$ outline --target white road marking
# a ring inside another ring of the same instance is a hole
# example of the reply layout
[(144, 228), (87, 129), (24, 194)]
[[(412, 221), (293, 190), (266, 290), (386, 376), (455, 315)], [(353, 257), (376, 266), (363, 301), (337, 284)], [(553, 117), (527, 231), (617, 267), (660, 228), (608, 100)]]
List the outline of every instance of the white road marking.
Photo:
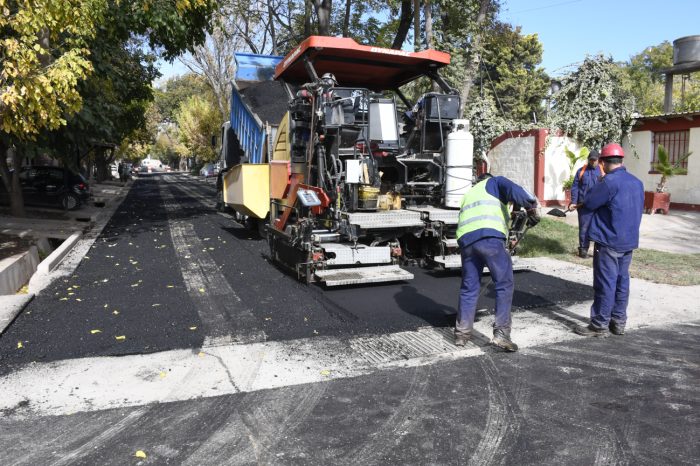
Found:
[(176, 214), (182, 210), (170, 190), (164, 184), (160, 184), (160, 191), (168, 216), (168, 224), (175, 252), (188, 293), (193, 302), (202, 321), (204, 334), (207, 338), (218, 339), (224, 338), (228, 342), (245, 342), (262, 341), (266, 338), (262, 331), (258, 332), (235, 333), (230, 337), (231, 330), (237, 328), (255, 328), (255, 319), (250, 309), (246, 309), (240, 299), (219, 269), (195, 231), (193, 223), (183, 220), (176, 220)]
[[(14, 416), (33, 414), (50, 415), (183, 400), (276, 388), (357, 376), (394, 367), (411, 367), (427, 365), (443, 360), (452, 360), (483, 355), (485, 350), (471, 342), (464, 350), (452, 345), (451, 330), (428, 327), (413, 331), (374, 336), (347, 338), (318, 337), (288, 341), (262, 342), (206, 347), (200, 350), (177, 350), (145, 355), (88, 358), (26, 365), (0, 379), (0, 410), (14, 411)], [(673, 325), (700, 320), (700, 286), (680, 287), (653, 284), (633, 279), (630, 307), (629, 334), (623, 338), (631, 338), (638, 327)], [(514, 316), (512, 335), (524, 352), (558, 342), (579, 339), (561, 319), (568, 319), (571, 324), (585, 322), (589, 314), (590, 301), (562, 308), (543, 308), (516, 312)], [(530, 262), (535, 270), (548, 271), (556, 276), (583, 281), (589, 272), (583, 267), (548, 259)], [(482, 336), (476, 342), (483, 347), (491, 333), (492, 316), (476, 322), (475, 328)], [(550, 314), (560, 314), (554, 321)]]

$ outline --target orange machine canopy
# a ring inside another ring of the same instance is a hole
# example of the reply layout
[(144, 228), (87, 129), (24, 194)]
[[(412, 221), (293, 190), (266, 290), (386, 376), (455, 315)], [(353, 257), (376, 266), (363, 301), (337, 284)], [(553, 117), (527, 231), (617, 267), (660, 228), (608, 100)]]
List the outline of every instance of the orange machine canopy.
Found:
[(305, 67), (304, 57), (307, 57), (320, 77), (325, 73), (334, 73), (339, 85), (343, 87), (362, 87), (377, 91), (394, 89), (432, 71), (436, 71), (450, 63), (450, 54), (430, 49), (418, 52), (412, 52), (361, 45), (349, 38), (318, 36), (310, 36), (292, 51), (276, 66), (274, 78), (283, 80), (291, 84), (303, 84), (312, 80)]

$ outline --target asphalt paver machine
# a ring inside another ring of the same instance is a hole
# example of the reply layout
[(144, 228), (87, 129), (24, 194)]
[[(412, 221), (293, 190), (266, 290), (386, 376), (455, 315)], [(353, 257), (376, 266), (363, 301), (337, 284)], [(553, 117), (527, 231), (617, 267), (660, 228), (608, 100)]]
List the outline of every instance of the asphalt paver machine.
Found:
[[(451, 62), (449, 54), (433, 50), (411, 52), (360, 45), (351, 39), (311, 36), (276, 64), (274, 78), (284, 84), (289, 96), (288, 113), (280, 124), (270, 150), (269, 171), (270, 210), (267, 233), (272, 259), (306, 282), (323, 281), (327, 286), (359, 284), (412, 279), (413, 274), (401, 266), (413, 265), (443, 268), (460, 268), (460, 259), (456, 237), (460, 198), (472, 185), (473, 138), (468, 130), (468, 121), (460, 119), (460, 97), (437, 73)], [(442, 91), (423, 94), (416, 102), (409, 101), (400, 88), (422, 77), (430, 78)]]

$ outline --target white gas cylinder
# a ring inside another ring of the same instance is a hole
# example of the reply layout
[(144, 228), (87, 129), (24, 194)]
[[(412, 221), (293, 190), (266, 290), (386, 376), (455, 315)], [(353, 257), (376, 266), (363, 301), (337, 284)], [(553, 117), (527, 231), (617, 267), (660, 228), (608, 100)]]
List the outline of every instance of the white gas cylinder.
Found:
[(473, 149), (474, 143), (473, 135), (469, 131), (469, 120), (455, 119), (452, 124), (453, 129), (447, 136), (445, 152), (446, 174), (444, 205), (450, 208), (459, 208), (462, 196), (468, 191), (472, 184)]

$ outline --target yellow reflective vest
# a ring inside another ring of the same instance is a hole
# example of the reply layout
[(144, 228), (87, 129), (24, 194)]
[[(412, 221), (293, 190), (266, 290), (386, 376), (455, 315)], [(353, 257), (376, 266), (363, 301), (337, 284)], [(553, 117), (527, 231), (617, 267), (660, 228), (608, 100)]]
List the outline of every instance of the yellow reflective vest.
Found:
[(480, 182), (472, 187), (462, 198), (458, 226), (456, 234), (458, 239), (465, 234), (481, 229), (489, 228), (501, 232), (507, 239), (508, 233), (508, 220), (509, 216), (507, 206), (501, 202), (498, 198), (488, 193), (486, 189), (488, 179)]

